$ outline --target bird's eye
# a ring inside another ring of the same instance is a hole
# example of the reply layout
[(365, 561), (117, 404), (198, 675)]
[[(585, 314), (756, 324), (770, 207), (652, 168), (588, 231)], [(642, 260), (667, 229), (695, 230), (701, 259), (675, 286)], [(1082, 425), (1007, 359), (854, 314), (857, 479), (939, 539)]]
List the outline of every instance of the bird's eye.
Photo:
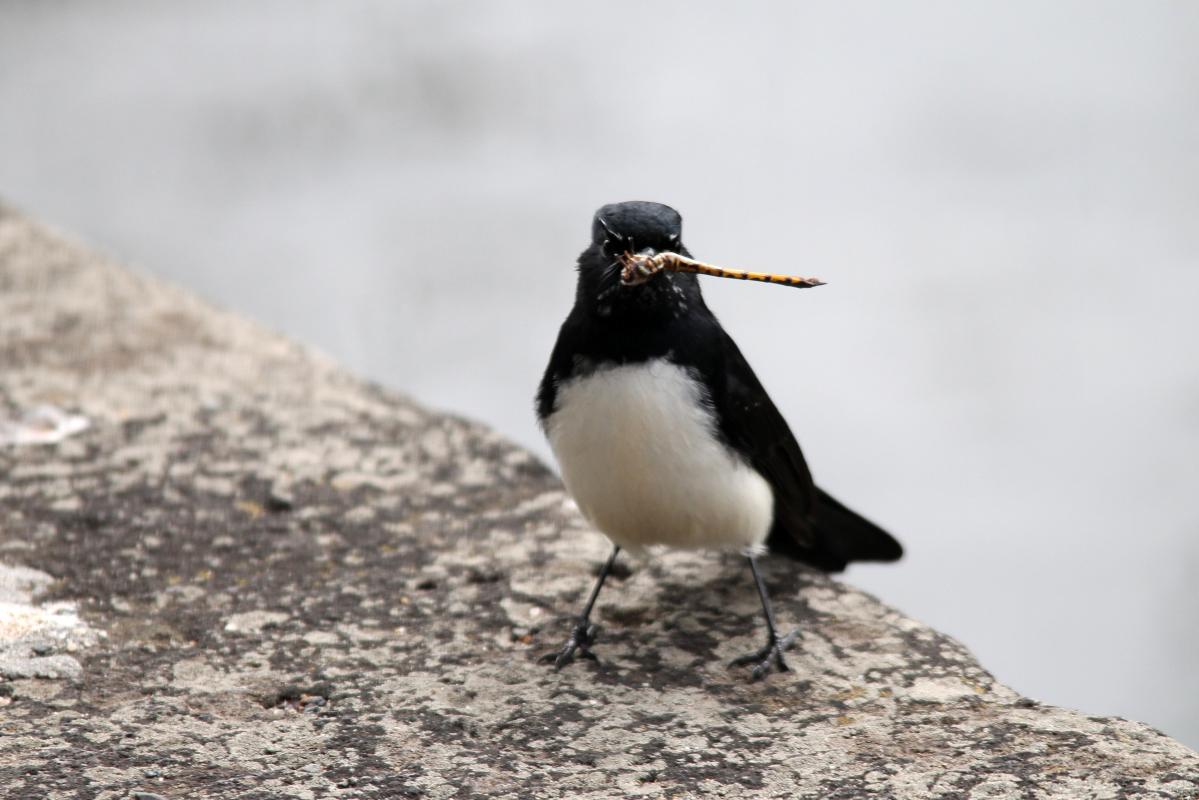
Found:
[(677, 247), (680, 242), (680, 238), (679, 234), (672, 234), (668, 237), (668, 241), (672, 247)]
[(626, 246), (626, 237), (613, 230), (602, 217), (597, 216), (596, 220), (603, 229), (606, 235), (601, 245), (601, 252), (606, 256), (610, 256), (619, 249), (631, 250), (631, 242)]

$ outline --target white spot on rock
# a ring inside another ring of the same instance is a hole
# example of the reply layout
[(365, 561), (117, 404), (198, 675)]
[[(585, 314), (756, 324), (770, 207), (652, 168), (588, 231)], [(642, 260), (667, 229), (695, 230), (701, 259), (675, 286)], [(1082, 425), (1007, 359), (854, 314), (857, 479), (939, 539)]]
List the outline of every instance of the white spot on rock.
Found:
[(13, 419), (0, 420), (0, 445), (55, 444), (68, 437), (87, 429), (91, 423), (85, 416), (70, 414), (52, 405), (40, 405), (27, 411)]
[(957, 677), (947, 677), (943, 678), (918, 678), (907, 692), (909, 698), (915, 702), (948, 703), (967, 697), (974, 696), (976, 692)]
[(231, 633), (257, 633), (269, 626), (276, 626), (285, 622), (290, 618), (287, 614), (280, 612), (256, 610), (232, 615), (225, 624), (224, 631)]
[(304, 639), (307, 643), (319, 646), (325, 646), (339, 644), (340, 638), (336, 633), (328, 631), (312, 631), (304, 635)]

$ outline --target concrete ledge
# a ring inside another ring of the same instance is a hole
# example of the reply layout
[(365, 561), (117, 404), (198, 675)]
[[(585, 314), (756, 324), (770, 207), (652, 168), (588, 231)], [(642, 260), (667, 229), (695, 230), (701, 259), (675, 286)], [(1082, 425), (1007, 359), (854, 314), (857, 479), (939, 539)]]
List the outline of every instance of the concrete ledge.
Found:
[(998, 684), (961, 645), (844, 584), (779, 563), (768, 574), (781, 618), (804, 626), (793, 673), (754, 685), (724, 663), (760, 643), (757, 599), (741, 565), (712, 556), (672, 555), (619, 577), (601, 600), (602, 662), (549, 671), (536, 658), (559, 643), (606, 547), (577, 517), (554, 476), (532, 457), (481, 426), (432, 412), (356, 379), (296, 345), (175, 289), (118, 268), (10, 212), (0, 212), (0, 419), (46, 405), (86, 418), (58, 443), (0, 445), (0, 561), (9, 567), (8, 622), (22, 609), (73, 616), (61, 636), (0, 622), (12, 660), (0, 667), (0, 796), (124, 798), (141, 791), (168, 798), (391, 797), (865, 797), (961, 798), (1194, 797), (1199, 793), (1199, 755), (1144, 725), (1039, 705)]

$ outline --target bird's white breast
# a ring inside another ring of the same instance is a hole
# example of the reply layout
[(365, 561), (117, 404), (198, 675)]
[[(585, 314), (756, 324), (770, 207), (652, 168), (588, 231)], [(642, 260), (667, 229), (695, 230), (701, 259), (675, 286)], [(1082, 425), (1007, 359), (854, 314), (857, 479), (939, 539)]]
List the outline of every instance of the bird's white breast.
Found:
[(699, 383), (683, 368), (661, 359), (638, 364), (601, 367), (588, 375), (563, 382), (558, 388), (556, 408), (546, 421), (547, 434), (567, 487), (585, 517), (617, 544), (635, 551), (653, 543), (692, 548), (748, 549), (760, 546), (771, 529), (774, 495), (768, 483), (715, 437), (716, 419)]

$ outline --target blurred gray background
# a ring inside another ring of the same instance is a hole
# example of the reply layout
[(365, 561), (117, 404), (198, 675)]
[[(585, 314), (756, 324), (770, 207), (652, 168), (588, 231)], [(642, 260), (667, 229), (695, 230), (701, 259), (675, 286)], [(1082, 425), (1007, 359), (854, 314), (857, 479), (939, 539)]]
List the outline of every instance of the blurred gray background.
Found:
[(1199, 746), (1199, 360), (1199, 5), (1192, 2), (627, 3), (113, 2), (0, 2), (0, 197), (112, 253), (321, 348), (358, 371), (434, 405), (484, 420), (547, 457), (530, 401), (572, 293), (574, 258), (586, 243), (592, 210), (609, 200), (650, 199), (671, 203), (685, 215), (685, 241), (698, 257), (727, 265), (822, 276), (830, 285), (813, 292), (706, 279), (708, 297), (792, 423), (822, 484), (899, 535), (911, 553), (898, 567), (854, 567), (847, 579), (966, 642), (1001, 679), (1040, 700), (1144, 720)]

